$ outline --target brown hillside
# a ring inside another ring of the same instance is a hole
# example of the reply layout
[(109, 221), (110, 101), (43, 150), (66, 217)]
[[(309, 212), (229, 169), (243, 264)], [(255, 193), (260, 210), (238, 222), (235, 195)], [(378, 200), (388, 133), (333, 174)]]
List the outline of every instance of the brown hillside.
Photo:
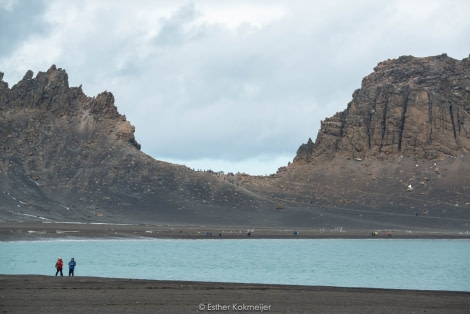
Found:
[(46, 72), (39, 72), (34, 79), (32, 71), (28, 71), (22, 80), (10, 89), (4, 81), (0, 86), (0, 152), (1, 220), (82, 221), (176, 223), (215, 223), (220, 215), (236, 224), (245, 223), (260, 205), (256, 197), (235, 191), (236, 187), (222, 176), (192, 171), (188, 168), (155, 160), (142, 152), (134, 137), (134, 128), (115, 107), (113, 94), (106, 92), (92, 98), (85, 96), (80, 87), (69, 87), (67, 72), (53, 66)]
[(470, 222), (470, 155), (470, 60), (458, 61), (443, 55), (429, 58), (402, 57), (380, 63), (372, 74), (364, 78), (361, 89), (356, 91), (346, 110), (324, 120), (314, 143), (310, 140), (300, 147), (293, 162), (273, 175), (265, 177), (194, 172), (186, 167), (155, 160), (142, 152), (134, 136), (134, 128), (116, 108), (113, 95), (107, 91), (93, 98), (84, 95), (80, 87), (69, 87), (67, 73), (53, 66), (46, 72), (39, 72), (35, 78), (30, 70), (22, 80), (11, 88), (0, 79), (0, 221), (62, 221), (257, 226), (278, 226), (282, 227), (372, 229), (383, 228), (441, 230), (468, 230)]
[(346, 110), (322, 121), (315, 143), (311, 139), (299, 148), (293, 162), (269, 178), (245, 178), (246, 187), (259, 193), (268, 193), (276, 198), (281, 209), (300, 203), (323, 209), (310, 216), (313, 221), (327, 221), (329, 217), (357, 211), (351, 218), (358, 224), (380, 219), (384, 226), (404, 223), (398, 216), (413, 224), (426, 216), (428, 222), (436, 222), (435, 227), (450, 225), (458, 222), (464, 228), (469, 228), (470, 199), (470, 57), (460, 61), (441, 55), (436, 57), (418, 58), (408, 56), (379, 63), (373, 73), (363, 79), (361, 88), (353, 92), (353, 98)]

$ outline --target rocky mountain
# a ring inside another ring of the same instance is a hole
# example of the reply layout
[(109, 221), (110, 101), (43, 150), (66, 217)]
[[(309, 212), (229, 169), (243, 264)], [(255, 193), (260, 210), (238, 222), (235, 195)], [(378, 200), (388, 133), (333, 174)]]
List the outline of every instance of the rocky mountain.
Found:
[(436, 160), (467, 155), (470, 151), (470, 58), (459, 61), (444, 55), (435, 57), (419, 58), (408, 56), (379, 63), (373, 73), (363, 79), (362, 87), (354, 92), (352, 101), (348, 105), (346, 110), (322, 121), (320, 130), (315, 143), (302, 144), (293, 163), (307, 163), (339, 156), (346, 158), (359, 158), (388, 159), (401, 155), (417, 159)]
[(344, 111), (322, 121), (316, 140), (301, 145), (292, 163), (270, 176), (256, 177), (241, 174), (233, 175), (192, 171), (186, 167), (155, 160), (142, 152), (134, 136), (134, 127), (116, 108), (113, 95), (107, 91), (95, 97), (85, 96), (80, 87), (69, 87), (67, 73), (53, 66), (46, 72), (40, 72), (35, 76), (29, 70), (20, 82), (10, 88), (0, 75), (0, 220), (7, 221), (21, 220), (184, 224), (326, 228), (374, 229), (379, 228), (454, 230), (467, 230), (470, 226), (470, 59), (456, 60), (443, 55), (429, 58), (404, 57), (379, 63), (374, 72), (365, 78)]
[(245, 178), (244, 186), (260, 194), (267, 190), (278, 199), (278, 208), (284, 210), (293, 204), (310, 204), (311, 210), (305, 218), (310, 219), (312, 224), (318, 224), (337, 217), (348, 215), (347, 225), (376, 224), (386, 226), (418, 225), (439, 228), (456, 224), (467, 229), (470, 225), (470, 59), (456, 60), (444, 55), (422, 58), (407, 56), (379, 63), (372, 73), (363, 79), (361, 88), (353, 93), (352, 100), (344, 111), (322, 121), (315, 142), (310, 139), (300, 146), (292, 163), (269, 178)]
[(220, 214), (237, 225), (251, 218), (258, 220), (256, 209), (260, 202), (257, 198), (237, 190), (235, 185), (225, 176), (192, 171), (186, 167), (155, 160), (142, 152), (134, 136), (134, 128), (116, 108), (113, 95), (106, 91), (93, 98), (84, 95), (80, 87), (69, 87), (67, 72), (53, 66), (46, 72), (39, 72), (34, 79), (32, 71), (28, 71), (22, 80), (10, 89), (5, 82), (0, 82), (0, 185), (1, 189), (0, 198), (1, 220), (99, 221), (173, 223), (214, 223)]

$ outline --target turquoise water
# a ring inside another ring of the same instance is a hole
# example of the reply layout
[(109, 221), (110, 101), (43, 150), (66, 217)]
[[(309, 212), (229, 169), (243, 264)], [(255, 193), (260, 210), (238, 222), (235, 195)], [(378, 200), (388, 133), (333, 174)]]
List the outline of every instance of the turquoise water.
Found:
[[(323, 240), (301, 239), (279, 240), (272, 239), (206, 240), (141, 239), (135, 240), (81, 240), (0, 242), (0, 274), (30, 274), (55, 275), (54, 265), (58, 257), (62, 257), (66, 265), (72, 256), (77, 262), (75, 276), (89, 276), (170, 280), (310, 285), (435, 290), (470, 291), (470, 240), (407, 240), (385, 239), (356, 240), (334, 239)], [(64, 268), (64, 275), (68, 275), (68, 270)]]

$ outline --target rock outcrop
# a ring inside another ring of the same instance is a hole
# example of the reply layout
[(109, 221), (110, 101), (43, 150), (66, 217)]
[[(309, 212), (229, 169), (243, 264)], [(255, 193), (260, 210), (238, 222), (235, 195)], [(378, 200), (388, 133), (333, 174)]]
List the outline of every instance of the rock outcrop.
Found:
[(344, 111), (322, 121), (315, 142), (310, 139), (300, 146), (292, 163), (279, 169), (278, 173), (268, 178), (244, 178), (244, 186), (260, 194), (268, 192), (277, 202), (278, 210), (285, 211), (294, 204), (303, 204), (311, 209), (310, 214), (304, 217), (314, 223), (327, 224), (334, 217), (348, 216), (348, 222), (356, 226), (372, 221), (384, 221), (389, 227), (401, 216), (407, 223), (418, 224), (416, 217), (425, 217), (427, 222), (437, 223), (431, 228), (441, 228), (458, 221), (463, 228), (470, 227), (470, 94), (470, 58), (456, 60), (443, 55), (433, 57), (419, 58), (408, 56), (379, 63), (374, 72), (363, 79), (361, 88), (354, 92), (352, 100)]
[(112, 93), (104, 92), (95, 97), (87, 97), (80, 87), (69, 87), (67, 73), (53, 66), (46, 72), (27, 72), (22, 80), (10, 89), (0, 73), (0, 221), (62, 221), (216, 225), (247, 226), (269, 226), (322, 229), (384, 229), (469, 230), (470, 220), (470, 59), (456, 60), (443, 55), (429, 58), (402, 57), (380, 63), (372, 74), (366, 77), (345, 110), (323, 121), (315, 142), (310, 139), (300, 147), (294, 161), (271, 176), (255, 177), (241, 174), (233, 175), (193, 171), (186, 167), (155, 160), (144, 153), (134, 136), (134, 126), (117, 110)]
[(454, 156), (467, 155), (470, 151), (470, 58), (459, 61), (451, 58), (444, 54), (436, 57), (417, 58), (406, 55), (395, 60), (389, 60), (379, 63), (373, 73), (363, 79), (361, 88), (353, 92), (353, 98), (346, 110), (322, 121), (315, 143), (310, 140), (299, 148), (293, 163), (323, 162), (337, 156), (363, 159), (367, 158), (382, 159), (394, 158), (398, 155), (427, 160), (437, 160)]
[[(214, 220), (214, 208), (219, 208), (219, 213), (236, 223), (250, 219), (253, 207), (261, 205), (256, 199), (246, 193), (235, 193), (236, 187), (223, 177), (212, 174), (192, 171), (186, 167), (157, 161), (140, 151), (141, 146), (134, 137), (134, 126), (119, 113), (110, 92), (104, 92), (95, 97), (87, 97), (80, 87), (69, 87), (67, 72), (53, 65), (47, 72), (39, 72), (35, 78), (32, 71), (28, 71), (22, 80), (10, 89), (6, 82), (0, 81), (0, 203), (0, 220), (34, 219), (38, 220), (139, 222), (170, 223), (208, 223)], [(228, 202), (244, 206), (240, 211), (232, 211), (233, 205), (226, 206)]]

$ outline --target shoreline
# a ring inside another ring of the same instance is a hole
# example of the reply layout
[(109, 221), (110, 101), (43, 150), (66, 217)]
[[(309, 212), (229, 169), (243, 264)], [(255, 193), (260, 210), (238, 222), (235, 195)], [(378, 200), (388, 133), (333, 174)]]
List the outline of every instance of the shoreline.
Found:
[(61, 277), (34, 275), (0, 275), (0, 308), (3, 312), (40, 313), (53, 313), (57, 312), (80, 313), (96, 312), (105, 313), (198, 313), (214, 312), (275, 313), (422, 313), (468, 313), (470, 309), (470, 292), (439, 291), (427, 290), (408, 290), (314, 286), (250, 284), (207, 282), (169, 281), (91, 277)]
[[(470, 291), (420, 290), (320, 286), (216, 282), (175, 281), (95, 277), (60, 277), (41, 275), (0, 275), (0, 309), (5, 313), (85, 313), (94, 312), (105, 313), (310, 313), (454, 313), (470, 313)], [(228, 239), (389, 239), (386, 231), (380, 231), (376, 237), (371, 237), (371, 230), (318, 230), (299, 229), (296, 236), (290, 228), (250, 228), (219, 226), (189, 226), (110, 224), (57, 223), (25, 222), (0, 222), (0, 241), (28, 241), (70, 239)], [(453, 232), (436, 232), (392, 230), (392, 239), (470, 239), (470, 235)], [(250, 238), (246, 232), (251, 232)]]
[[(147, 239), (157, 238), (164, 239), (470, 239), (470, 231), (433, 231), (411, 230), (345, 230), (337, 228), (333, 229), (305, 229), (258, 227), (205, 226), (193, 226), (128, 224), (98, 223), (55, 222), (0, 222), (0, 241), (39, 240), (64, 239)], [(371, 235), (378, 231), (376, 236)]]

